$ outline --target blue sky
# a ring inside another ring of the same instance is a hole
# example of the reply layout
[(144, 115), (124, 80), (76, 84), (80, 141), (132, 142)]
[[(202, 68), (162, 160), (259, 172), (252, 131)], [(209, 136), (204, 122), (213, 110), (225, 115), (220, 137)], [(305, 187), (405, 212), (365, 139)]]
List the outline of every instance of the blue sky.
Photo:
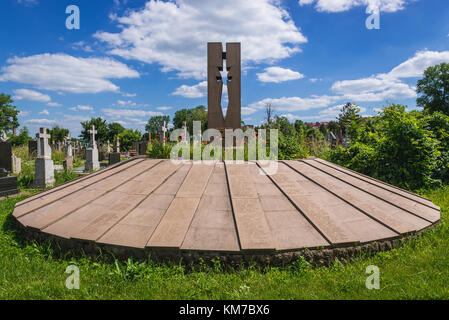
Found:
[[(176, 110), (206, 103), (206, 43), (210, 41), (241, 42), (243, 65), (242, 98), (242, 118), (248, 124), (259, 124), (264, 118), (264, 105), (271, 103), (277, 115), (287, 115), (291, 120), (318, 121), (332, 120), (343, 103), (350, 101), (360, 105), (364, 114), (371, 115), (389, 102), (402, 103), (414, 109), (416, 100), (415, 85), (425, 68), (449, 60), (449, 4), (447, 0), (240, 0), (187, 0), (163, 1), (125, 0), (2, 0), (0, 14), (0, 91), (12, 95), (20, 111), (20, 123), (29, 127), (33, 134), (38, 127), (59, 125), (71, 129), (73, 137), (80, 133), (80, 121), (99, 116), (110, 122), (119, 122), (128, 127), (143, 129), (149, 117), (162, 114), (173, 116)], [(66, 8), (71, 4), (80, 8), (80, 30), (66, 28)], [(367, 29), (364, 22), (375, 9), (380, 11), (380, 29)], [(223, 108), (228, 104), (224, 96)]]

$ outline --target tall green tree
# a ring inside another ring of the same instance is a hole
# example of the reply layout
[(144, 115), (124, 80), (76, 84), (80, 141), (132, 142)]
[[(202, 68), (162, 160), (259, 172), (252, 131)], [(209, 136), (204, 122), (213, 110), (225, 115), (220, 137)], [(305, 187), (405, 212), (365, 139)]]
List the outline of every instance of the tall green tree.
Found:
[(90, 136), (89, 131), (91, 127), (91, 125), (94, 125), (97, 132), (96, 136), (96, 140), (100, 142), (107, 142), (108, 138), (108, 128), (105, 120), (100, 117), (96, 118), (92, 118), (88, 121), (81, 122), (82, 130), (80, 136), (83, 140), (88, 141), (90, 140)]
[(122, 150), (127, 151), (131, 149), (132, 147), (133, 142), (136, 141), (140, 140), (142, 133), (138, 130), (129, 129), (125, 129), (124, 131), (119, 134), (120, 144), (121, 151)]
[(186, 120), (187, 129), (189, 133), (193, 133), (193, 121), (201, 121), (201, 130), (204, 131), (207, 129), (208, 121), (208, 115), (205, 106), (201, 105), (194, 108), (188, 109), (183, 109), (176, 111), (173, 121), (174, 128), (182, 128), (182, 122)]
[[(155, 135), (160, 133), (160, 131), (161, 121), (165, 121), (167, 126), (168, 126), (170, 119), (171, 118), (167, 115), (162, 115), (164, 116), (154, 116), (149, 119), (147, 125), (146, 123), (145, 129), (146, 131), (151, 133), (152, 134), (152, 138), (154, 138)], [(138, 140), (141, 138), (139, 137), (140, 138), (136, 140)]]
[(112, 143), (114, 142), (117, 136), (124, 131), (125, 131), (125, 129), (120, 123), (114, 122), (113, 123), (109, 123), (107, 126), (108, 130), (108, 137), (107, 139)]
[(19, 124), (17, 116), (18, 116), (19, 112), (13, 104), (15, 102), (12, 100), (10, 95), (6, 95), (2, 93), (0, 96), (0, 132), (4, 130), (7, 134), (9, 132), (14, 128), (18, 128)]
[(343, 134), (347, 133), (352, 139), (356, 138), (357, 134), (357, 130), (361, 120), (360, 111), (361, 111), (359, 106), (353, 103), (347, 102), (342, 108), (337, 118), (339, 123), (340, 128)]
[(49, 130), (49, 131), (51, 138), (49, 139), (53, 142), (63, 142), (68, 135), (70, 131), (68, 129), (62, 128), (58, 126), (56, 126)]
[(427, 68), (424, 72), (424, 78), (418, 81), (417, 86), (417, 93), (421, 95), (417, 99), (417, 105), (423, 107), (426, 112), (431, 113), (439, 111), (449, 116), (449, 63), (441, 63), (441, 64)]

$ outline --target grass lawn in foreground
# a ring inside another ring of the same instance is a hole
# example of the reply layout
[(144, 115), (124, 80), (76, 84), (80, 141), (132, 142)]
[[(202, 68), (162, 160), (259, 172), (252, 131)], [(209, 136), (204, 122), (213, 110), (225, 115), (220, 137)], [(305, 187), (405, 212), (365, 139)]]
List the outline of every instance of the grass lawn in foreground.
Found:
[[(24, 198), (8, 198), (0, 202), (0, 299), (449, 299), (449, 226), (447, 219), (449, 212), (449, 186), (441, 189), (426, 192), (424, 195), (442, 208), (442, 220), (440, 224), (427, 232), (421, 237), (409, 241), (400, 248), (378, 254), (369, 258), (361, 256), (345, 264), (336, 261), (332, 267), (313, 268), (301, 260), (284, 268), (237, 267), (232, 271), (223, 271), (218, 261), (214, 267), (198, 267), (192, 271), (188, 271), (182, 266), (155, 265), (151, 261), (145, 262), (120, 262), (105, 253), (97, 258), (75, 258), (70, 252), (61, 257), (54, 256), (49, 245), (25, 243), (14, 228), (12, 215), (14, 204)], [(365, 272), (368, 265), (379, 266), (381, 279), (379, 290), (368, 290), (365, 285), (367, 275)], [(68, 290), (64, 284), (68, 276), (65, 271), (69, 265), (77, 265), (80, 270), (80, 290)]]

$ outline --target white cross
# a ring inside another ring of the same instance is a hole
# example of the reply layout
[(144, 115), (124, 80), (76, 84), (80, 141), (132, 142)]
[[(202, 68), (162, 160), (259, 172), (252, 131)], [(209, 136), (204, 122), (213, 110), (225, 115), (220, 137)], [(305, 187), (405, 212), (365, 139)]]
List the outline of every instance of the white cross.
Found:
[(50, 157), (51, 159), (51, 150), (48, 145), (48, 138), (49, 140), (51, 136), (48, 133), (46, 128), (40, 128), (40, 130), (38, 134), (36, 135), (39, 140), (39, 154), (44, 157)]
[(95, 138), (95, 134), (97, 134), (97, 130), (96, 132), (95, 127), (96, 126), (92, 125), (90, 130), (87, 132), (91, 134), (91, 146), (94, 147), (95, 147), (96, 143)]

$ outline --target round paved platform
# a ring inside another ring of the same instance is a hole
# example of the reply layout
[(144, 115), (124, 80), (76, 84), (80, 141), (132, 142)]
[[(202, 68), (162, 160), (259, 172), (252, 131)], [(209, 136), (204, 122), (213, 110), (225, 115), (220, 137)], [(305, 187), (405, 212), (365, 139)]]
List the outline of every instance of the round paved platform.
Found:
[(233, 164), (218, 162), (212, 164), (174, 163), (169, 160), (161, 160), (137, 158), (130, 161), (116, 165), (31, 197), (17, 204), (13, 214), (20, 224), (35, 235), (63, 240), (65, 244), (87, 243), (96, 247), (105, 246), (118, 249), (149, 250), (163, 254), (167, 252), (250, 255), (254, 254), (275, 255), (299, 251), (305, 248), (338, 248), (355, 246), (399, 238), (424, 230), (440, 221), (440, 208), (424, 198), (320, 159), (309, 159), (293, 161), (278, 161), (278, 172), (272, 176), (260, 175), (260, 163)]

